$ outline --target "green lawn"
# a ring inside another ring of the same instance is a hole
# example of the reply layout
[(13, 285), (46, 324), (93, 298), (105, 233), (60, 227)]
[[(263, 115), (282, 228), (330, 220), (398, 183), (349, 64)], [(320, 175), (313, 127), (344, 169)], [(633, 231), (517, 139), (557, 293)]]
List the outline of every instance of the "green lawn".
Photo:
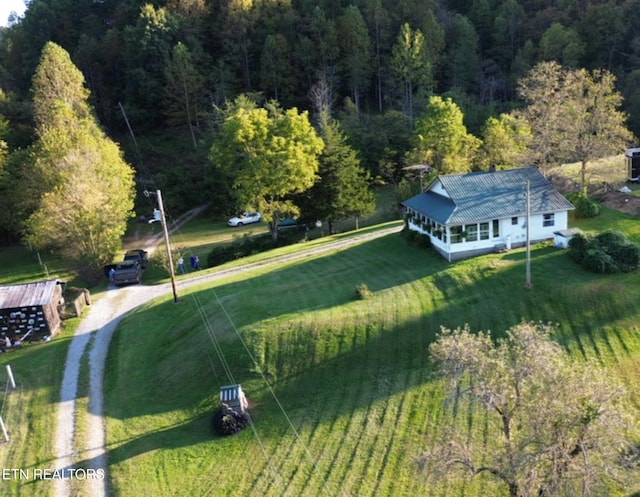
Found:
[[(558, 340), (577, 357), (596, 357), (623, 376), (631, 388), (639, 381), (640, 319), (638, 274), (600, 276), (585, 272), (562, 252), (541, 244), (532, 250), (533, 289), (525, 289), (524, 252), (517, 251), (450, 264), (432, 253), (406, 244), (400, 236), (393, 235), (345, 250), (227, 280), (186, 293), (177, 307), (168, 297), (125, 318), (112, 346), (106, 384), (109, 456), (113, 495), (355, 495), (497, 495), (502, 490), (487, 479), (445, 486), (442, 482), (426, 482), (415, 460), (437, 430), (439, 418), (453, 413), (442, 405), (442, 391), (432, 372), (426, 349), (441, 326), (454, 327), (469, 323), (473, 329), (491, 329), (498, 334), (523, 319), (558, 322)], [(228, 438), (214, 437), (210, 425), (220, 385), (241, 382), (252, 404), (253, 428)], [(637, 220), (606, 211), (604, 219), (636, 237)], [(483, 422), (472, 413), (460, 413), (461, 429), (476, 430)], [(374, 294), (369, 300), (354, 300), (354, 287), (365, 282)], [(598, 222), (581, 223), (584, 229), (594, 229)], [(640, 398), (634, 390), (636, 406)]]
[[(492, 329), (496, 335), (523, 319), (558, 322), (558, 340), (577, 357), (597, 357), (607, 367), (620, 373), (633, 392), (635, 405), (640, 405), (640, 395), (635, 388), (640, 378), (640, 319), (638, 274), (602, 276), (586, 273), (563, 252), (542, 244), (532, 249), (532, 289), (525, 289), (524, 251), (490, 255), (450, 264), (433, 253), (406, 244), (402, 237), (393, 235), (346, 249), (238, 276), (184, 292), (176, 306), (169, 295), (127, 316), (115, 336), (108, 362), (106, 390), (111, 496), (214, 495), (378, 495), (499, 495), (505, 491), (487, 479), (449, 485), (424, 479), (415, 460), (433, 437), (443, 416), (459, 415), (461, 429), (474, 430), (484, 425), (475, 413), (455, 413), (443, 403), (441, 387), (433, 376), (426, 349), (441, 326), (454, 327), (469, 323), (473, 329)], [(12, 443), (0, 448), (1, 467), (46, 468), (51, 458), (54, 415), (68, 342), (78, 322), (69, 322), (60, 339), (0, 356), (0, 365), (11, 363), (20, 388), (4, 399), (1, 413), (11, 433)], [(216, 438), (209, 425), (221, 385), (241, 382), (250, 400), (254, 426), (230, 438)], [(228, 241), (240, 232), (202, 217), (190, 223), (173, 236), (172, 240), (205, 258), (212, 243)], [(36, 257), (21, 250), (2, 249), (1, 282), (10, 283), (44, 278)], [(570, 222), (587, 231), (615, 228), (640, 243), (639, 219), (605, 209), (597, 219)], [(51, 490), (51, 484), (14, 482), (1, 495), (42, 495)], [(366, 300), (355, 300), (355, 286), (365, 282), (374, 295)], [(225, 267), (274, 257), (263, 253)], [(278, 249), (277, 253), (297, 251), (297, 246)], [(324, 242), (311, 239), (306, 247)], [(81, 384), (81, 403), (87, 401)]]

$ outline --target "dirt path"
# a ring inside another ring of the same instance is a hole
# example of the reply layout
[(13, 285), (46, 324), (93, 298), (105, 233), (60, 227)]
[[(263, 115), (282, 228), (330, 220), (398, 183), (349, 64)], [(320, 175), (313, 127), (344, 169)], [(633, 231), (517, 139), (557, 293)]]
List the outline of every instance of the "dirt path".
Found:
[[(57, 413), (54, 445), (56, 458), (53, 463), (54, 468), (61, 471), (66, 478), (55, 479), (54, 497), (68, 497), (74, 495), (97, 497), (108, 496), (108, 469), (105, 425), (103, 415), (104, 402), (103, 391), (104, 370), (110, 342), (117, 326), (124, 316), (133, 309), (151, 300), (172, 292), (170, 283), (153, 286), (143, 285), (109, 289), (105, 296), (90, 306), (89, 312), (78, 328), (70, 344), (65, 367)], [(281, 264), (315, 255), (347, 248), (353, 245), (398, 232), (402, 226), (395, 226), (387, 229), (371, 232), (293, 254), (273, 257), (263, 261), (213, 273), (192, 276), (178, 281), (178, 296), (182, 290), (195, 285), (250, 271), (258, 267)], [(89, 401), (87, 411), (82, 410), (77, 402), (82, 360), (88, 350), (89, 357)], [(84, 468), (87, 472), (79, 474), (85, 478), (74, 476), (76, 468)]]

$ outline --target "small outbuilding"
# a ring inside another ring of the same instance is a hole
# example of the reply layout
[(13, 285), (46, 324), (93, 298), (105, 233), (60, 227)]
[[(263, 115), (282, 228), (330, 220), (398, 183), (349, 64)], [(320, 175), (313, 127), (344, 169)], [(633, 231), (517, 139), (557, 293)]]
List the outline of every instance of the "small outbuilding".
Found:
[(224, 414), (231, 413), (246, 413), (248, 406), (248, 402), (242, 389), (241, 385), (237, 384), (236, 385), (232, 385), (221, 387), (220, 392), (220, 402), (222, 410)]
[(554, 246), (557, 248), (565, 249), (569, 248), (569, 243), (574, 236), (583, 232), (578, 228), (569, 228), (571, 229), (560, 230), (554, 232)]
[(627, 180), (631, 182), (640, 182), (640, 148), (630, 148), (625, 151), (625, 161), (627, 169)]
[(60, 330), (62, 320), (59, 313), (59, 305), (63, 303), (62, 288), (62, 283), (56, 280), (43, 281), (23, 284), (0, 286), (0, 332), (8, 336), (11, 340), (20, 342), (28, 337), (32, 339), (42, 338), (47, 335), (52, 336), (56, 335)]

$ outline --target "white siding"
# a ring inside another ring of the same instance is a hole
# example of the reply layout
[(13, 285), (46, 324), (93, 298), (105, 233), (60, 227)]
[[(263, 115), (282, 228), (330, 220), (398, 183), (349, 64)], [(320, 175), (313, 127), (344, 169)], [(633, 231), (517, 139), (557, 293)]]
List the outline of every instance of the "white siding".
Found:
[[(489, 223), (489, 239), (481, 240), (479, 235), (477, 240), (469, 241), (464, 238), (458, 243), (451, 243), (450, 233), (448, 234), (446, 243), (431, 234), (432, 244), (442, 252), (446, 254), (452, 254), (489, 252), (498, 248), (508, 248), (526, 245), (526, 216), (518, 216), (516, 225), (512, 223), (512, 218), (499, 219), (499, 237), (494, 237), (492, 220), (484, 221)], [(530, 242), (537, 242), (548, 239), (553, 239), (555, 231), (567, 229), (568, 221), (568, 212), (552, 212), (553, 224), (548, 226), (544, 226), (545, 220), (544, 214), (532, 215), (530, 220), (531, 224), (530, 237)], [(420, 233), (427, 234), (421, 225), (416, 225), (409, 221), (409, 228)], [(547, 219), (549, 225), (552, 219)]]

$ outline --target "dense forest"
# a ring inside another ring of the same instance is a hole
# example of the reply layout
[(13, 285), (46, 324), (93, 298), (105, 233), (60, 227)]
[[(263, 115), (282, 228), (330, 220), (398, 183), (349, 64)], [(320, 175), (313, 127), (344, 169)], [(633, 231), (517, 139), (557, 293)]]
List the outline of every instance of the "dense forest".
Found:
[[(411, 148), (411, 130), (434, 94), (452, 100), (462, 111), (465, 127), (478, 137), (488, 119), (522, 106), (516, 84), (540, 61), (555, 61), (567, 68), (605, 69), (615, 76), (615, 88), (622, 96), (629, 130), (640, 135), (640, 36), (633, 26), (640, 0), (225, 0), (30, 0), (25, 14), (0, 31), (0, 108), (2, 137), (12, 151), (29, 146), (34, 139), (31, 97), (32, 80), (46, 42), (53, 41), (69, 53), (90, 91), (90, 102), (103, 128), (127, 148), (127, 160), (138, 169), (137, 152), (127, 145), (127, 123), (141, 136), (158, 134), (183, 137), (182, 169), (147, 164), (158, 182), (175, 185), (168, 202), (176, 204), (200, 200), (189, 185), (205, 179), (208, 149), (220, 124), (217, 110), (243, 93), (259, 101), (277, 101), (281, 107), (308, 110), (316, 121), (324, 108), (338, 121), (372, 178), (393, 176), (388, 169), (399, 170)], [(182, 191), (177, 191), (176, 183), (187, 183)]]

